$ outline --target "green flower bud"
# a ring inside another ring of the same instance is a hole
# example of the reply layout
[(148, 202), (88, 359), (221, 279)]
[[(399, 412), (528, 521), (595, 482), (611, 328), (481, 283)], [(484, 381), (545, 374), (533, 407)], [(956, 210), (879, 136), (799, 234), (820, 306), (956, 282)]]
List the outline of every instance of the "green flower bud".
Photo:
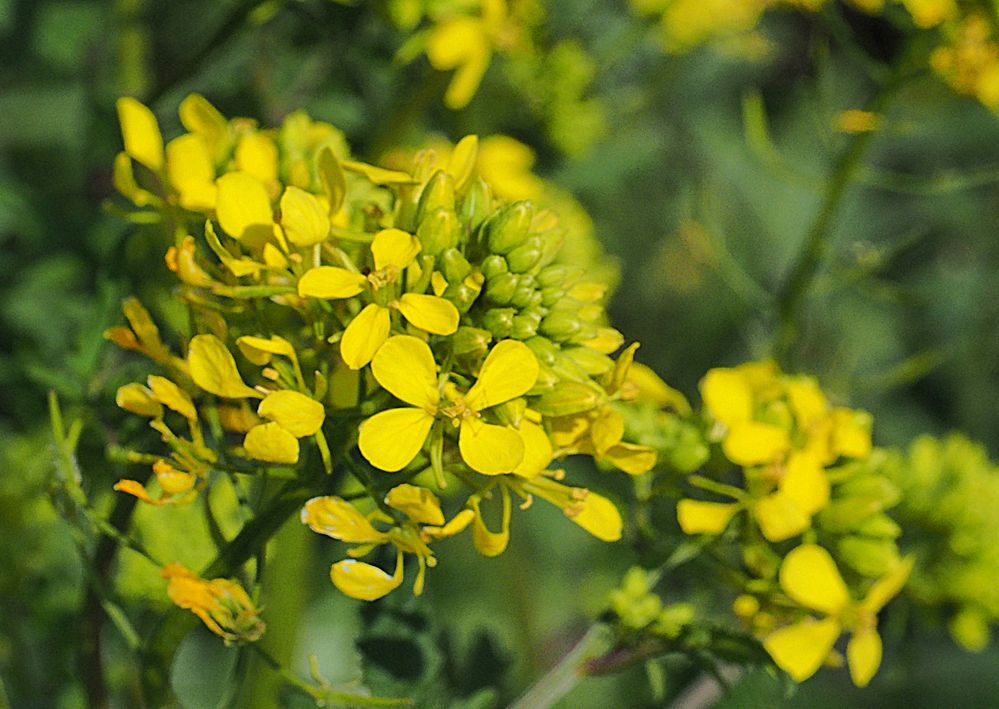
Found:
[(545, 416), (565, 416), (589, 411), (595, 408), (603, 401), (604, 393), (594, 386), (574, 381), (561, 381), (532, 404), (533, 408)]
[(464, 280), (472, 272), (472, 267), (462, 253), (454, 248), (448, 248), (441, 253), (440, 260), (441, 269), (447, 281), (451, 284), (456, 284)]
[(863, 575), (870, 577), (881, 577), (897, 565), (900, 560), (898, 548), (894, 541), (890, 540), (855, 536), (848, 536), (841, 539), (837, 544), (838, 555), (844, 562)]
[(520, 281), (519, 277), (511, 273), (504, 273), (486, 281), (485, 294), (486, 298), (498, 305), (508, 305), (517, 289)]
[(460, 313), (467, 313), (472, 304), (475, 302), (481, 292), (483, 279), (480, 273), (474, 273), (463, 281), (452, 284), (444, 291), (443, 296), (454, 304)]
[(550, 365), (554, 364), (559, 355), (559, 347), (546, 338), (539, 336), (535, 336), (525, 341), (525, 343), (533, 352), (540, 363)]
[(537, 293), (532, 283), (524, 281), (522, 278), (512, 296), (510, 302), (514, 307), (523, 308), (530, 306), (534, 298), (534, 294)]
[(498, 339), (509, 337), (512, 331), (513, 323), (513, 318), (516, 312), (513, 308), (492, 308), (485, 313), (482, 319), (482, 324)]
[(442, 170), (437, 170), (425, 185), (420, 197), (417, 209), (416, 221), (419, 225), (429, 214), (438, 209), (444, 209), (448, 211), (454, 211), (455, 205), (454, 185), (452, 177)]
[(899, 488), (885, 477), (880, 475), (869, 475), (852, 479), (839, 486), (839, 494), (844, 497), (863, 497), (880, 501), (882, 509), (891, 507), (898, 503), (900, 496)]
[(776, 577), (781, 560), (766, 544), (750, 544), (743, 549), (743, 561), (747, 568), (757, 577), (761, 579), (771, 579)]
[(459, 219), (469, 230), (467, 236), (476, 230), (493, 210), (491, 191), (487, 183), (480, 178), (476, 178), (469, 185), (458, 210)]
[(556, 304), (566, 297), (566, 290), (560, 286), (551, 286), (543, 288), (538, 292), (540, 297), (540, 304), (550, 307)]
[(528, 315), (520, 314), (515, 316), (514, 315), (511, 336), (516, 339), (525, 340), (535, 336), (541, 318), (535, 315)]
[(564, 290), (567, 290), (577, 283), (584, 273), (582, 269), (576, 267), (559, 264), (546, 266), (537, 275), (537, 282), (541, 288), (560, 287)]
[(525, 273), (531, 270), (540, 260), (542, 253), (542, 246), (540, 238), (531, 236), (524, 243), (510, 251), (507, 255), (507, 260), (511, 271), (515, 273)]
[(498, 418), (502, 424), (515, 427), (519, 427), (526, 410), (526, 400), (522, 397), (517, 398), (494, 407), (491, 410)]
[(453, 352), (458, 356), (469, 355), (474, 356), (485, 355), (492, 340), (492, 336), (490, 332), (486, 330), (468, 326), (460, 326), (451, 339), (451, 344)]
[(426, 215), (419, 223), (416, 235), (422, 246), (422, 253), (428, 255), (436, 255), (449, 248), (454, 247), (458, 244), (460, 235), (460, 226), (457, 216), (454, 211), (442, 208), (438, 208)]
[(540, 332), (556, 341), (565, 341), (582, 330), (582, 324), (576, 315), (568, 312), (550, 312), (542, 321), (539, 327)]
[(553, 389), (561, 380), (557, 373), (548, 365), (539, 362), (539, 373), (534, 386), (529, 393), (532, 395), (538, 395)]
[(533, 205), (526, 201), (520, 201), (507, 206), (491, 217), (485, 226), (487, 242), (489, 251), (493, 253), (506, 254), (522, 244), (528, 237), (534, 210)]
[(508, 272), (508, 265), (506, 260), (503, 256), (496, 254), (491, 254), (482, 260), (480, 267), (481, 271), (487, 280), (495, 277), (501, 274)]
[(536, 268), (546, 267), (556, 259), (561, 250), (565, 240), (565, 233), (561, 228), (538, 236), (541, 238), (541, 255), (535, 267)]
[(827, 531), (840, 534), (855, 531), (871, 517), (882, 511), (883, 507), (878, 499), (858, 496), (834, 500), (820, 512), (818, 518), (820, 526)]
[(609, 357), (587, 347), (570, 347), (562, 350), (562, 355), (569, 358), (583, 369), (589, 376), (598, 377), (604, 374), (614, 368), (614, 361)]
[(885, 514), (878, 514), (866, 520), (857, 529), (858, 534), (870, 537), (890, 539), (895, 539), (899, 537), (902, 531), (900, 525)]

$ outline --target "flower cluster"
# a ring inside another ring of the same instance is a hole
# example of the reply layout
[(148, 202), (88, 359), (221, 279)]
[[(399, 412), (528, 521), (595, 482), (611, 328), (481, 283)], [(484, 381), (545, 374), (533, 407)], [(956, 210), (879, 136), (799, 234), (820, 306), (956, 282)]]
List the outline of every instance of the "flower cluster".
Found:
[(989, 459), (983, 447), (959, 434), (952, 434), (941, 440), (926, 436), (914, 440), (905, 456), (899, 455), (888, 469), (903, 495), (896, 513), (905, 531), (902, 542), (919, 559), (906, 592), (921, 606), (932, 608), (944, 617), (955, 640), (967, 649), (977, 651), (985, 648), (990, 638), (990, 626), (999, 616), (999, 528), (993, 511), (999, 507), (999, 468)]
[[(881, 642), (877, 632), (877, 613), (905, 585), (914, 559), (901, 557), (896, 540), (902, 530), (885, 512), (898, 502), (899, 491), (888, 475), (889, 454), (871, 447), (871, 417), (863, 412), (831, 405), (813, 377), (785, 374), (770, 360), (710, 370), (700, 382), (704, 410), (694, 414), (681, 399), (673, 402), (676, 413), (663, 413), (635, 428), (637, 439), (658, 449), (662, 463), (657, 473), (683, 481), (676, 513), (681, 531), (712, 544), (724, 566), (725, 586), (735, 593), (733, 610), (778, 665), (799, 683), (837, 656), (833, 647), (843, 633), (851, 634), (846, 651), (854, 683), (864, 686), (880, 665)], [(637, 612), (620, 598), (612, 602), (616, 615), (624, 620)], [(645, 598), (640, 607), (649, 610), (654, 605)]]
[[(413, 592), (422, 592), (425, 570), (437, 563), (430, 544), (471, 527), (475, 548), (490, 557), (507, 547), (514, 497), (526, 509), (536, 497), (561, 508), (569, 519), (602, 541), (622, 537), (622, 517), (609, 499), (568, 483), (553, 461), (574, 454), (588, 455), (634, 476), (652, 469), (657, 453), (625, 436), (624, 414), (654, 375), (633, 363), (635, 348), (607, 324), (603, 304), (608, 285), (588, 279), (582, 269), (558, 260), (566, 228), (555, 213), (526, 201), (505, 202), (477, 173), (478, 138), (466, 136), (443, 156), (420, 150), (405, 169), (390, 169), (353, 160), (339, 130), (295, 112), (276, 130), (262, 129), (248, 119), (226, 119), (202, 97), (193, 95), (179, 106), (185, 133), (165, 144), (151, 110), (130, 97), (118, 102), (125, 148), (115, 163), (115, 185), (139, 210), (137, 221), (161, 220), (175, 231), (165, 262), (180, 282), (176, 295), (191, 311), (193, 328), (179, 355), (163, 342), (151, 317), (134, 299), (125, 305), (129, 326), (108, 331), (110, 340), (151, 357), (165, 372), (119, 389), (118, 405), (149, 420), (170, 451), (156, 458), (150, 483), (122, 479), (115, 488), (153, 505), (190, 503), (219, 474), (263, 475), (276, 467), (313, 497), (302, 510), (302, 521), (316, 532), (356, 546), (330, 570), (333, 583), (347, 595), (371, 601), (401, 585), (407, 554), (419, 565)], [(395, 549), (395, 573), (357, 558)]]

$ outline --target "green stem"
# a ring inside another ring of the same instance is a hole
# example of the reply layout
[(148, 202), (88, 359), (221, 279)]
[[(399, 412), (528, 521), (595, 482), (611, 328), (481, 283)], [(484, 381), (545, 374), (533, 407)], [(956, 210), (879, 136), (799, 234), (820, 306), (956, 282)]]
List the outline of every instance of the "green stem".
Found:
[(552, 706), (572, 691), (587, 674), (585, 666), (587, 660), (605, 652), (611, 647), (611, 635), (604, 626), (594, 625), (566, 655), (544, 676), (514, 702), (508, 709), (545, 709)]

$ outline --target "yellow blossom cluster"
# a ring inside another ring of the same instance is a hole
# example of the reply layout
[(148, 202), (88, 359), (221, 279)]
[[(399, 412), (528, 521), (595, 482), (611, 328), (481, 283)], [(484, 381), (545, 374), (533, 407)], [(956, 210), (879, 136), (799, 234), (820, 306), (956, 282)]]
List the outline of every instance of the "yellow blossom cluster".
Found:
[[(226, 119), (203, 98), (193, 94), (179, 105), (185, 133), (164, 144), (154, 113), (134, 98), (117, 102), (125, 148), (115, 162), (115, 186), (135, 206), (137, 222), (159, 221), (174, 231), (165, 261), (179, 282), (176, 296), (192, 313), (192, 330), (181, 340), (179, 354), (163, 341), (151, 315), (134, 299), (124, 306), (129, 325), (108, 330), (109, 340), (149, 357), (164, 371), (118, 390), (119, 406), (148, 420), (170, 451), (156, 456), (150, 481), (120, 480), (115, 489), (153, 505), (188, 504), (219, 475), (265, 475), (274, 470), (313, 498), (302, 508), (302, 521), (316, 532), (356, 546), (330, 570), (333, 583), (347, 595), (371, 601), (401, 585), (407, 556), (417, 558), (416, 594), (423, 591), (425, 569), (436, 564), (430, 544), (471, 527), (472, 542), (487, 557), (505, 551), (515, 497), (525, 509), (537, 498), (556, 506), (585, 531), (607, 542), (621, 538), (623, 521), (614, 503), (593, 491), (568, 484), (555, 462), (568, 455), (584, 454), (636, 476), (656, 463), (656, 451), (626, 439), (623, 413), (657, 379), (633, 360), (637, 344), (625, 348), (622, 334), (607, 325), (603, 304), (608, 287), (559, 257), (567, 228), (555, 213), (526, 200), (503, 200), (479, 174), (479, 140), (468, 135), (442, 156), (429, 149), (417, 152), (409, 164), (392, 169), (354, 160), (337, 128), (294, 112), (276, 129), (262, 129), (249, 119)], [(393, 573), (358, 557), (379, 555), (395, 550)]]

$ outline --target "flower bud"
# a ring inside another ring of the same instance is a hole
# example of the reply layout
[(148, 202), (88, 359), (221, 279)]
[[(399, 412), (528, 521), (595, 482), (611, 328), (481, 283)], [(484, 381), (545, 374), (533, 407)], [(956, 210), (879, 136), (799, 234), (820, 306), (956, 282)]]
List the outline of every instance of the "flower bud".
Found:
[(478, 228), (493, 209), (491, 192), (488, 184), (480, 178), (476, 178), (470, 183), (458, 209), (460, 220), (472, 232)]
[(510, 302), (514, 307), (521, 308), (529, 307), (535, 299), (536, 290), (533, 283), (522, 278), (512, 296)]
[(492, 302), (498, 305), (508, 305), (517, 289), (520, 282), (518, 275), (510, 273), (503, 273), (491, 279), (487, 280), (485, 290), (485, 297)]
[(504, 208), (491, 218), (485, 227), (489, 250), (493, 253), (506, 254), (522, 244), (527, 239), (534, 210), (532, 203), (525, 201), (519, 201)]
[(483, 329), (466, 326), (460, 326), (451, 339), (451, 343), (453, 351), (456, 355), (486, 355), (492, 336), (489, 331)]
[(537, 281), (540, 287), (544, 288), (555, 287), (560, 287), (565, 290), (569, 289), (581, 278), (584, 273), (582, 269), (576, 267), (559, 264), (547, 266), (540, 271), (537, 276)]
[(532, 351), (541, 364), (550, 365), (554, 364), (559, 354), (559, 347), (546, 338), (541, 336), (535, 336), (524, 342)]
[(565, 416), (590, 411), (600, 404), (603, 399), (603, 392), (598, 390), (593, 386), (574, 381), (561, 381), (552, 390), (545, 393), (536, 401), (532, 403), (532, 408), (545, 416)]
[(424, 187), (419, 200), (416, 216), (416, 223), (420, 224), (429, 214), (438, 209), (443, 209), (449, 211), (454, 211), (455, 207), (454, 182), (452, 177), (442, 170), (438, 170), (433, 174)]
[(446, 279), (449, 283), (454, 284), (460, 283), (470, 274), (472, 269), (469, 263), (462, 253), (455, 248), (448, 248), (441, 253), (440, 258), (440, 262), (441, 268)]
[(484, 277), (488, 280), (494, 278), (499, 275), (505, 273), (509, 270), (507, 261), (503, 256), (496, 254), (490, 254), (481, 261), (480, 269)]
[(511, 336), (520, 340), (525, 340), (535, 336), (541, 317), (536, 314), (520, 314), (515, 316), (514, 315)]
[(568, 312), (553, 312), (545, 316), (541, 323), (539, 328), (540, 332), (556, 341), (564, 341), (581, 331), (583, 325), (575, 315)]
[(885, 539), (875, 539), (858, 536), (847, 536), (838, 541), (837, 547), (838, 555), (844, 562), (863, 575), (870, 577), (879, 577), (883, 576), (895, 567), (900, 560), (898, 548), (894, 541)]
[(457, 245), (460, 237), (460, 226), (457, 216), (453, 210), (441, 208), (434, 210), (425, 216), (419, 223), (416, 235), (422, 246), (422, 253), (429, 255), (436, 255), (445, 250)]
[(531, 270), (540, 260), (542, 253), (542, 245), (541, 240), (537, 237), (532, 236), (519, 246), (510, 251), (507, 255), (507, 260), (511, 271), (515, 273), (525, 273)]
[(443, 293), (443, 297), (452, 302), (460, 313), (467, 313), (471, 306), (476, 300), (481, 292), (481, 274), (476, 274), (478, 278), (467, 278), (462, 281), (449, 286)]
[(493, 308), (485, 312), (482, 320), (484, 327), (488, 330), (498, 339), (506, 338), (510, 336), (513, 325), (513, 318), (516, 312), (513, 308)]

